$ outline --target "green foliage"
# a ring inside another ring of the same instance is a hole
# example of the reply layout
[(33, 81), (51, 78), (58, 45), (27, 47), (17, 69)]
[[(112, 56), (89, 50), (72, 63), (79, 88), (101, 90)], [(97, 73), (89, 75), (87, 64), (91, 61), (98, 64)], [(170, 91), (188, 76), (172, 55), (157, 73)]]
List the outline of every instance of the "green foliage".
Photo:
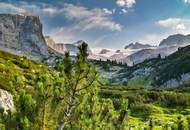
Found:
[[(10, 112), (6, 114), (1, 113), (1, 121), (2, 129), (11, 130), (21, 129), (24, 130), (34, 130), (38, 129), (42, 130), (65, 129), (95, 129), (99, 130), (110, 129), (124, 129), (127, 127), (128, 103), (126, 99), (116, 101), (109, 100), (111, 99), (100, 98), (98, 94), (100, 90), (99, 86), (104, 83), (98, 72), (87, 59), (88, 54), (87, 51), (87, 44), (84, 43), (79, 46), (79, 52), (75, 60), (73, 62), (67, 52), (62, 62), (58, 63), (55, 69), (50, 68), (45, 65), (33, 62), (24, 57), (20, 58), (13, 55), (5, 58), (10, 58), (8, 62), (2, 58), (3, 65), (1, 67), (2, 71), (2, 78), (5, 78), (3, 74), (6, 72), (10, 77), (7, 78), (8, 83), (4, 85), (2, 89), (6, 89), (12, 93), (14, 97), (15, 108), (15, 112)], [(11, 68), (16, 68), (15, 73), (11, 72)], [(7, 69), (3, 64), (9, 64)]]
[[(0, 110), (0, 129), (5, 130), (14, 130), (18, 129), (23, 130), (52, 130), (56, 129), (63, 130), (76, 130), (80, 129), (89, 130), (119, 130), (132, 129), (137, 130), (142, 129), (159, 130), (163, 129), (182, 130), (188, 130), (190, 127), (190, 105), (189, 82), (174, 89), (165, 89), (145, 88), (140, 86), (142, 85), (137, 86), (131, 82), (127, 83), (131, 87), (119, 86), (108, 86), (102, 87), (105, 83), (99, 73), (87, 59), (87, 45), (84, 43), (79, 46), (79, 52), (76, 59), (72, 60), (68, 52), (66, 53), (62, 62), (58, 63), (55, 69), (39, 63), (29, 60), (24, 57), (19, 57), (0, 51), (0, 88), (11, 92), (14, 97), (15, 108), (14, 112), (3, 113), (4, 110)], [(152, 77), (149, 77), (146, 82), (153, 81)], [(136, 84), (143, 83), (144, 80), (138, 80)], [(115, 62), (109, 64), (109, 66), (114, 63)]]
[[(71, 66), (71, 60), (66, 60), (70, 62), (64, 62), (63, 60), (64, 67), (69, 67), (70, 69), (70, 73), (66, 74), (68, 69), (63, 70), (66, 75), (67, 76), (63, 77), (65, 81), (65, 86), (64, 86), (66, 93), (62, 96), (65, 98), (62, 98), (65, 103), (65, 105), (62, 109), (62, 111), (59, 124), (58, 129), (109, 129), (115, 129), (120, 128), (125, 126), (122, 125), (125, 119), (126, 115), (127, 114), (122, 112), (126, 110), (127, 110), (127, 102), (123, 100), (122, 104), (123, 108), (117, 111), (115, 109), (111, 100), (107, 99), (100, 99), (98, 96), (99, 91), (99, 87), (98, 87), (102, 81), (99, 74), (95, 68), (87, 61), (87, 45), (88, 44), (84, 43), (79, 46), (79, 51), (80, 53), (78, 54), (74, 65)], [(64, 75), (62, 74), (60, 73), (60, 75)]]
[(124, 98), (128, 99), (129, 103), (129, 110), (130, 110), (128, 118), (129, 118), (128, 123), (129, 126), (134, 127), (135, 130), (142, 129), (142, 127), (147, 129), (149, 130), (150, 128), (150, 124), (152, 124), (153, 128), (151, 129), (155, 130), (170, 129), (174, 130), (178, 130), (178, 127), (179, 121), (178, 117), (181, 116), (182, 122), (181, 124), (184, 124), (182, 130), (186, 130), (190, 123), (189, 120), (190, 110), (189, 112), (190, 107), (189, 102), (190, 94), (185, 92), (180, 92), (174, 88), (173, 89), (169, 89), (163, 90), (165, 89), (147, 88), (140, 87), (134, 88), (136, 87), (115, 86), (106, 86), (101, 88), (101, 92), (100, 93), (101, 97), (106, 98), (110, 98), (113, 100), (119, 100)]

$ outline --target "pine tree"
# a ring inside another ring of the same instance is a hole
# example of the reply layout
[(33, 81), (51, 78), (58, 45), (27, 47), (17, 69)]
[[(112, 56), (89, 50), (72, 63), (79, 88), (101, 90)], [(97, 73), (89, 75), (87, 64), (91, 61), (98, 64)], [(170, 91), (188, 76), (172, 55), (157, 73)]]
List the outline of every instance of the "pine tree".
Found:
[(122, 128), (126, 127), (122, 124), (124, 124), (127, 113), (126, 111), (127, 109), (127, 103), (126, 101), (122, 101), (123, 107), (120, 111), (121, 112), (116, 112), (116, 111), (113, 106), (113, 102), (109, 99), (101, 99), (98, 97), (99, 89), (98, 85), (99, 86), (101, 82), (101, 78), (100, 75), (96, 69), (88, 62), (87, 57), (88, 56), (87, 51), (87, 45), (88, 44), (84, 43), (79, 46), (79, 52), (76, 59), (76, 63), (72, 66), (71, 76), (69, 79), (68, 77), (64, 77), (65, 81), (65, 85), (66, 91), (65, 95), (63, 95), (61, 99), (65, 102), (65, 106), (63, 106), (63, 110), (61, 114), (61, 118), (58, 125), (58, 130), (67, 129), (96, 129), (98, 128), (103, 130), (106, 129), (111, 129), (116, 128), (114, 129)]
[(14, 83), (10, 84), (17, 84), (17, 86), (21, 86), (21, 88), (12, 87), (12, 92), (15, 96), (14, 95), (15, 108), (15, 112), (10, 112), (6, 115), (0, 115), (3, 122), (5, 124), (3, 129), (9, 130), (13, 129), (32, 130), (52, 130), (59, 129), (57, 130), (70, 129), (75, 130), (82, 129), (86, 130), (95, 129), (99, 130), (112, 129), (114, 130), (121, 129), (119, 130), (126, 129), (128, 110), (127, 111), (128, 104), (127, 100), (123, 99), (119, 101), (121, 105), (119, 109), (115, 108), (112, 100), (108, 99), (100, 98), (99, 95), (100, 90), (99, 86), (104, 83), (99, 73), (87, 59), (88, 54), (87, 51), (88, 47), (86, 43), (84, 43), (79, 46), (79, 52), (75, 60), (72, 61), (68, 51), (65, 55), (63, 61), (59, 63), (56, 67), (57, 70), (53, 70), (50, 68), (42, 73), (39, 72), (34, 74), (35, 78), (33, 86), (29, 87), (26, 87), (24, 81), (21, 77), (15, 77)]

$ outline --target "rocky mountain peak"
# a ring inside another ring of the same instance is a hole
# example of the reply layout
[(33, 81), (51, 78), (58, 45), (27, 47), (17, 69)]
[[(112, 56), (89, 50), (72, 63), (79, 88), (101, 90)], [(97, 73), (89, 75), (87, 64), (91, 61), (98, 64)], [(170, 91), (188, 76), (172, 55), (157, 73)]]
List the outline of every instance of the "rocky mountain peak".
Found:
[(189, 45), (190, 43), (190, 35), (174, 34), (176, 35), (172, 35), (161, 41), (159, 45), (161, 47), (176, 46), (180, 46), (178, 47)]
[(130, 43), (129, 45), (125, 46), (125, 49), (144, 49), (152, 47), (151, 45), (146, 44), (142, 44), (138, 42), (134, 42), (136, 43)]
[(54, 47), (56, 43), (55, 42), (52, 37), (48, 36), (45, 36), (46, 44), (51, 47)]
[(81, 45), (83, 43), (87, 43), (83, 40), (80, 40), (74, 43), (73, 44), (77, 46)]
[(101, 54), (105, 54), (109, 52), (110, 52), (110, 50), (104, 49), (103, 49), (98, 53)]
[(42, 60), (47, 59), (53, 55), (58, 55), (56, 56), (60, 55), (58, 54), (47, 46), (45, 39), (42, 32), (42, 24), (40, 20), (39, 16), (31, 15), (27, 14), (0, 14), (0, 45), (1, 49), (5, 50), (11, 53), (28, 56), (29, 57), (33, 59)]

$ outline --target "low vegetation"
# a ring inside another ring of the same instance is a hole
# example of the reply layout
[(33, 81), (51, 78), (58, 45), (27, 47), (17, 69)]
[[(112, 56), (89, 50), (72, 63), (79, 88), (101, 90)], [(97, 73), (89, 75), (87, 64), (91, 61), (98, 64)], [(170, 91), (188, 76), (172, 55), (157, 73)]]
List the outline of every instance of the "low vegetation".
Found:
[[(97, 70), (87, 59), (87, 46), (84, 42), (79, 48), (80, 52), (74, 61), (70, 58), (69, 52), (65, 54), (65, 58), (57, 64), (55, 68), (49, 67), (48, 65), (30, 60), (25, 57), (16, 56), (2, 51), (0, 51), (0, 88), (8, 91), (14, 96), (15, 111), (8, 111), (6, 114), (4, 110), (0, 110), (0, 129), (3, 130), (73, 130), (125, 130), (139, 130), (143, 129), (150, 130), (186, 130), (190, 129), (190, 86), (188, 82), (176, 88), (170, 89), (160, 89), (144, 86), (143, 85), (145, 81), (141, 80), (134, 82), (128, 83), (127, 86), (113, 86), (107, 85), (106, 81), (101, 76)], [(109, 64), (115, 64), (114, 62)], [(128, 66), (120, 64), (122, 66)]]
[(115, 86), (106, 86), (101, 88), (101, 94), (100, 92), (101, 97), (105, 98), (109, 98), (113, 100), (114, 101), (120, 99), (127, 99), (129, 104), (129, 120), (128, 125), (132, 127), (137, 130), (142, 128), (142, 127), (146, 128), (150, 125), (150, 121), (154, 124), (154, 128), (155, 130), (170, 129), (179, 129), (179, 120), (182, 120), (184, 126), (180, 129), (188, 130), (190, 126), (189, 122), (190, 112), (190, 93), (186, 90), (179, 92), (179, 88), (173, 89), (163, 89), (149, 88), (137, 87)]

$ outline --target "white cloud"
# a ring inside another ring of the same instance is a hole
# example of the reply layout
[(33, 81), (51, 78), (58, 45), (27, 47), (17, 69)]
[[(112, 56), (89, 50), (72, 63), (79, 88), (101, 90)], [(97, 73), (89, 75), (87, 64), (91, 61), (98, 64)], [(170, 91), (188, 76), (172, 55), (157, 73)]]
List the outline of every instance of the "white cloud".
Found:
[(111, 16), (113, 13), (112, 11), (106, 8), (101, 9), (99, 8), (89, 9), (85, 7), (81, 6), (76, 6), (72, 4), (64, 4), (64, 7), (60, 8), (47, 4), (30, 4), (26, 2), (12, 3), (10, 3), (0, 2), (0, 12), (3, 13), (8, 13), (6, 12), (13, 13), (23, 13), (28, 12), (36, 14), (47, 14), (51, 16), (58, 15), (65, 15), (67, 19), (72, 20), (77, 23), (74, 24), (75, 29), (82, 29), (83, 31), (96, 28), (100, 28), (108, 29), (114, 31), (120, 31), (122, 28), (122, 26), (114, 21), (113, 21)]
[(50, 14), (50, 15), (62, 13), (62, 9), (61, 8), (57, 8), (53, 6), (48, 4), (44, 4), (43, 2), (43, 4), (39, 3), (37, 4), (33, 4), (25, 2), (11, 3), (13, 2), (8, 3), (4, 2), (0, 2), (0, 12), (3, 13), (25, 13), (27, 12), (36, 14), (40, 15), (38, 14)]
[(184, 3), (190, 3), (190, 0), (183, 0)]
[(79, 40), (77, 38), (77, 33), (72, 28), (66, 27), (56, 27), (58, 28), (54, 28), (49, 31), (48, 35), (52, 37), (54, 38), (52, 39), (54, 39), (56, 43), (64, 42), (65, 43), (73, 43), (71, 42)]
[(137, 2), (134, 0), (117, 0), (116, 2), (118, 6), (123, 7), (129, 8), (133, 7), (133, 5)]
[(149, 33), (144, 35), (140, 41), (140, 42), (147, 43), (155, 45), (158, 45), (160, 41), (169, 36), (169, 35), (178, 34), (186, 34), (184, 35), (190, 34), (190, 21), (189, 19), (175, 18), (169, 18), (167, 19), (161, 20), (156, 22), (156, 24), (162, 27), (166, 28), (167, 29), (163, 31), (165, 32), (159, 33), (155, 33), (151, 34)]
[(111, 18), (112, 11), (109, 10), (104, 8), (103, 9), (97, 8), (93, 9), (89, 9), (85, 7), (81, 6), (77, 6), (70, 4), (65, 4), (64, 8), (63, 9), (63, 13), (66, 17), (67, 19), (72, 20), (76, 22), (75, 27), (75, 29), (80, 29), (84, 31), (97, 28), (101, 28), (108, 29), (114, 31), (119, 31), (123, 28), (122, 27), (119, 23), (114, 22)]
[(155, 23), (161, 26), (170, 28), (174, 30), (185, 30), (186, 29), (186, 25), (184, 24), (186, 24), (188, 20), (177, 18), (170, 18), (162, 20), (161, 20)]
[(177, 24), (176, 29), (179, 30), (185, 30), (186, 28), (186, 27), (182, 22), (181, 24)]
[(162, 20), (161, 20), (156, 23), (164, 27), (169, 27), (174, 26), (180, 23), (181, 21), (181, 19), (177, 18), (170, 18)]
[(15, 13), (19, 13), (27, 11), (26, 10), (17, 6), (16, 6), (12, 4), (1, 2), (0, 3), (0, 12), (3, 13), (8, 13), (6, 12)]
[(50, 14), (56, 14), (60, 12), (57, 8), (49, 7), (45, 7), (47, 8), (43, 8), (42, 11)]

